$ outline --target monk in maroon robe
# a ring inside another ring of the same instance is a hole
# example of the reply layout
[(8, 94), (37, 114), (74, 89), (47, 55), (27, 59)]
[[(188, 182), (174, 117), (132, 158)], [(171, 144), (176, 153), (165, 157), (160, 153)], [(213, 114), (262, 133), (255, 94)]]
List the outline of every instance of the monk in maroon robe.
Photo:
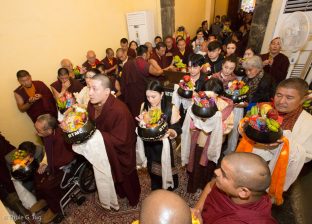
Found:
[(235, 223), (271, 224), (278, 223), (271, 217), (271, 201), (265, 190), (270, 186), (271, 176), (269, 168), (267, 164), (260, 156), (250, 153), (233, 153), (224, 157), (221, 163), (221, 167), (215, 171), (216, 179), (208, 183), (200, 197), (199, 201), (196, 205), (194, 211), (195, 216), (203, 219), (203, 223), (215, 223), (222, 224)]
[(21, 112), (26, 112), (33, 122), (35, 122), (38, 116), (44, 114), (48, 113), (57, 118), (57, 111), (55, 101), (51, 92), (47, 86), (43, 82), (39, 81), (33, 81), (29, 73), (25, 70), (21, 70), (17, 72), (17, 78), (20, 84), (21, 84), (18, 88), (14, 90), (14, 94), (16, 101), (18, 107)]
[(87, 71), (91, 71), (89, 70), (96, 68), (98, 64), (102, 64), (101, 63), (96, 57), (96, 55), (94, 51), (90, 50), (89, 50), (86, 55), (87, 61), (86, 61), (82, 64), (82, 68), (83, 66)]
[(114, 52), (111, 48), (107, 48), (106, 51), (106, 56), (101, 62), (103, 65), (105, 70), (104, 71), (105, 74), (110, 75), (116, 74), (117, 69), (117, 65), (118, 61), (117, 60), (114, 56)]
[(149, 56), (147, 47), (144, 45), (140, 45), (137, 49), (138, 55), (136, 59), (128, 61), (123, 67), (122, 74), (120, 82), (121, 88), (121, 92), (124, 101), (128, 107), (134, 118), (139, 115), (140, 111), (141, 104), (145, 101), (145, 94), (148, 78), (151, 74), (155, 76), (159, 76), (163, 73), (162, 69), (158, 70), (148, 63), (147, 60)]
[(106, 76), (100, 75), (95, 75), (90, 82), (90, 93), (89, 91), (90, 100), (88, 106), (88, 111), (90, 119), (95, 122), (97, 128), (102, 134), (109, 162), (110, 163), (113, 180), (115, 184), (116, 193), (121, 197), (127, 197), (131, 206), (135, 206), (139, 201), (140, 193), (141, 191), (136, 168), (136, 137), (134, 121), (131, 114), (124, 103), (123, 103), (110, 94), (110, 81)]
[(78, 80), (69, 78), (69, 73), (67, 69), (65, 68), (60, 68), (58, 71), (58, 80), (52, 83), (51, 86), (52, 92), (54, 96), (55, 99), (58, 99), (63, 96), (66, 91), (72, 93), (76, 92), (80, 92), (83, 87), (83, 86)]
[(149, 61), (150, 64), (155, 64), (156, 62), (156, 66), (159, 66), (159, 68), (164, 69), (170, 65), (167, 65), (167, 60), (165, 55), (166, 49), (166, 45), (162, 42), (158, 42), (154, 50), (154, 53), (150, 56)]
[(137, 55), (135, 51), (135, 49), (134, 51), (131, 47), (130, 49), (128, 41), (126, 38), (122, 38), (120, 41), (120, 46), (126, 53), (127, 51), (127, 56), (129, 56), (131, 58), (135, 58)]
[(275, 83), (278, 84), (286, 78), (290, 61), (289, 63), (288, 57), (281, 53), (280, 52), (281, 49), (280, 38), (275, 38), (270, 42), (269, 52), (265, 54), (260, 55), (261, 58), (263, 62), (264, 67), (263, 68), (264, 71), (269, 74), (275, 79)]
[(35, 176), (35, 182), (36, 196), (39, 201), (37, 203), (39, 204), (45, 201), (49, 208), (47, 212), (43, 215), (42, 222), (52, 221), (61, 211), (59, 202), (63, 195), (60, 185), (64, 172), (61, 170), (59, 168), (70, 163), (70, 162), (74, 160), (75, 154), (72, 150), (71, 145), (67, 144), (64, 140), (62, 130), (58, 126), (57, 120), (53, 117), (48, 114), (38, 116), (35, 126), (38, 136), (42, 137), (45, 148), (46, 154), (46, 159), (44, 158), (40, 164)]
[(186, 46), (186, 43), (184, 39), (179, 39), (177, 43), (177, 47), (173, 54), (173, 58), (175, 56), (179, 56), (181, 60), (182, 60), (184, 64), (188, 65), (189, 57), (193, 52), (192, 48)]
[(172, 62), (173, 58), (173, 54), (175, 50), (174, 46), (173, 45), (174, 40), (173, 39), (171, 36), (167, 36), (165, 39), (166, 50), (165, 54), (167, 62), (167, 65), (170, 65)]

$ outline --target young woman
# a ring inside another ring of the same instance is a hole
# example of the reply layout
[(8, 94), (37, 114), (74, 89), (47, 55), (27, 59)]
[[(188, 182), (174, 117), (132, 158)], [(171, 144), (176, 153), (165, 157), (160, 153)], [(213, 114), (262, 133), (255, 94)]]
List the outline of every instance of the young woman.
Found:
[(226, 88), (229, 82), (233, 81), (237, 79), (236, 75), (234, 73), (236, 66), (237, 61), (237, 57), (233, 55), (230, 55), (225, 58), (222, 63), (222, 67), (221, 71), (212, 75), (212, 77), (220, 79), (222, 81), (224, 88)]
[(131, 41), (129, 44), (129, 48), (133, 49), (135, 52), (138, 46), (137, 42), (135, 41)]
[(171, 140), (175, 138), (181, 134), (182, 130), (179, 121), (180, 118), (179, 111), (176, 107), (166, 100), (164, 93), (164, 88), (158, 80), (153, 80), (148, 84), (146, 92), (146, 99), (141, 108), (141, 115), (136, 119), (139, 121), (143, 120), (142, 112), (157, 108), (161, 110), (164, 115), (165, 113), (165, 119), (169, 126), (167, 133), (164, 137), (163, 140), (151, 142), (143, 141), (144, 148), (144, 152), (147, 159), (147, 167), (151, 180), (151, 189), (154, 190), (163, 188), (167, 183), (162, 182), (165, 178), (162, 174), (162, 169), (165, 169), (165, 164), (162, 164), (162, 154), (169, 151), (163, 147), (167, 144), (164, 142), (169, 140), (170, 148), (170, 156), (171, 164), (172, 178), (172, 183), (169, 183), (172, 186), (166, 189), (172, 190), (178, 187), (178, 176), (177, 169), (175, 169), (173, 150)]
[(226, 45), (226, 57), (232, 55), (234, 55), (237, 49), (237, 44), (236, 42), (231, 40), (232, 41), (229, 41)]
[(181, 153), (182, 165), (187, 164), (187, 170), (189, 177), (187, 188), (187, 193), (195, 193), (199, 189), (203, 189), (213, 176), (215, 169), (220, 157), (222, 144), (224, 135), (229, 133), (233, 127), (233, 102), (221, 96), (224, 91), (222, 82), (216, 78), (211, 78), (205, 82), (204, 89), (207, 94), (214, 99), (219, 111), (212, 117), (204, 120), (198, 117), (193, 114), (191, 108), (188, 109), (183, 126), (183, 132), (181, 136)]
[[(197, 92), (201, 91), (206, 80), (207, 76), (207, 75), (201, 72), (201, 71), (203, 64), (205, 64), (205, 57), (199, 54), (192, 54), (189, 59), (189, 62), (188, 67), (190, 75), (190, 79), (194, 85), (195, 91), (196, 92)], [(177, 89), (176, 87), (172, 97), (172, 102), (178, 109), (179, 107), (181, 117), (180, 122), (182, 126), (184, 119), (186, 112), (187, 108), (192, 105), (191, 99), (185, 99), (179, 96), (177, 92), (178, 87)]]
[(200, 51), (200, 47), (201, 45), (204, 41), (204, 32), (201, 28), (199, 29), (198, 29), (196, 33), (196, 37), (194, 39), (192, 43), (192, 46), (194, 53), (198, 53)]
[(248, 59), (256, 55), (255, 50), (252, 48), (250, 47), (245, 50), (243, 58), (246, 59)]

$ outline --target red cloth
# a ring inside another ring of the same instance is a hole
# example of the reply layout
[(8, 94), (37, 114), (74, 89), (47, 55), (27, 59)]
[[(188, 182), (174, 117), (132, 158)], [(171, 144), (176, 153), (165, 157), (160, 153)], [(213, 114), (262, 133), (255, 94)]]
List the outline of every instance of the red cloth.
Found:
[(70, 145), (65, 142), (62, 134), (62, 130), (58, 127), (52, 135), (43, 138), (46, 153), (48, 162), (48, 168), (49, 172), (46, 172), (42, 174), (35, 172), (35, 186), (37, 199), (45, 199), (47, 202), (50, 209), (54, 212), (60, 212), (60, 208), (59, 203), (63, 195), (60, 185), (63, 175), (63, 171), (59, 169), (60, 167), (68, 164), (74, 160), (75, 154), (72, 150)]
[(203, 223), (206, 224), (226, 224), (231, 223), (266, 224), (273, 224), (278, 223), (271, 217), (271, 201), (268, 195), (262, 196), (258, 201), (244, 204), (236, 204), (224, 193), (220, 190), (214, 185), (211, 191), (208, 195), (205, 201), (202, 213)]
[(94, 64), (92, 65), (88, 63), (90, 62), (86, 61), (82, 64), (82, 67), (85, 67), (87, 71), (91, 70), (92, 68), (96, 68), (97, 64), (98, 65), (102, 63), (97, 59), (96, 59)]
[(148, 72), (149, 68), (149, 64), (141, 57), (137, 57), (136, 59), (130, 60), (124, 65), (120, 82), (121, 88), (121, 92), (123, 96), (124, 101), (128, 107), (134, 118), (139, 115), (140, 111), (141, 104), (144, 102), (145, 98), (147, 83), (147, 78), (149, 74)]
[[(275, 56), (273, 60), (273, 64), (264, 66), (263, 69), (265, 72), (270, 74), (274, 78), (276, 85), (277, 85), (286, 78), (288, 70), (289, 64), (290, 64), (288, 58), (288, 57), (281, 53), (279, 53), (279, 54)], [(260, 55), (261, 59), (264, 61), (269, 59), (269, 53), (265, 54)]]
[[(69, 79), (71, 84), (69, 88), (66, 90), (71, 93), (77, 92), (80, 92), (83, 87), (83, 86), (78, 80), (74, 79)], [(59, 92), (61, 92), (62, 88), (62, 84), (61, 81), (58, 80), (54, 82), (51, 84), (51, 88), (52, 87)]]
[[(117, 59), (114, 57), (113, 56), (112, 63), (112, 64), (110, 63), (108, 58), (106, 57), (100, 62), (105, 66), (103, 67), (107, 70), (108, 69), (110, 69), (116, 65), (117, 65)], [(110, 72), (106, 74), (110, 75), (114, 74), (116, 73), (116, 69), (114, 70), (113, 70)]]
[[(135, 204), (138, 202), (140, 194), (140, 185), (138, 179), (135, 181), (137, 176), (136, 169), (136, 137), (134, 120), (132, 118), (131, 114), (124, 103), (114, 97), (111, 94), (103, 106), (101, 113), (96, 119), (95, 116), (95, 108), (89, 101), (88, 107), (88, 111), (90, 119), (95, 122), (97, 128), (102, 134), (104, 141), (108, 158), (110, 163), (113, 179), (116, 184), (120, 184), (120, 187), (126, 187), (128, 188), (123, 190), (130, 203)], [(127, 184), (130, 180), (132, 181), (132, 184)], [(121, 189), (117, 189), (117, 193), (119, 193)], [(132, 179), (128, 177), (132, 175)]]
[(283, 121), (281, 127), (284, 130), (292, 130), (298, 118), (303, 110), (302, 106), (300, 105), (298, 108), (291, 112), (286, 114), (280, 113), (279, 114), (281, 117), (282, 115)]
[[(31, 105), (27, 112), (28, 115), (34, 123), (39, 115), (45, 114), (48, 113), (55, 117), (57, 117), (57, 110), (55, 101), (53, 96), (50, 90), (43, 82), (39, 81), (32, 81), (33, 85), (34, 85), (36, 90), (36, 94), (41, 94), (42, 98)], [(29, 98), (24, 88), (25, 87), (19, 86), (18, 88), (14, 90), (14, 92), (22, 97), (25, 103), (28, 102)]]

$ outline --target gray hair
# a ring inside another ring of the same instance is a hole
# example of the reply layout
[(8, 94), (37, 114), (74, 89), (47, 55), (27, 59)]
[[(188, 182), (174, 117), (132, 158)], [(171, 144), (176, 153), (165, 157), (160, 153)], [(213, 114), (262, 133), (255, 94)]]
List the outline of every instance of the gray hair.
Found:
[(254, 56), (250, 58), (243, 62), (243, 68), (247, 69), (252, 68), (256, 68), (260, 70), (264, 69), (263, 68), (262, 59), (258, 56)]
[(57, 122), (56, 118), (54, 117), (50, 114), (44, 114), (37, 117), (37, 122), (44, 122), (44, 129), (46, 130), (51, 128), (52, 129), (56, 129), (58, 123)]

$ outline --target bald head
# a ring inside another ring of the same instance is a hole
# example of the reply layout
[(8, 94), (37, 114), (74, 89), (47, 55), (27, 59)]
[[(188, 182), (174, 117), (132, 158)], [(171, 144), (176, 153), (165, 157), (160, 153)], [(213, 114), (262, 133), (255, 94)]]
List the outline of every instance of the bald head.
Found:
[(96, 55), (94, 51), (93, 50), (89, 50), (87, 53), (86, 57), (88, 61), (90, 64), (94, 64), (96, 60)]
[(94, 51), (93, 50), (89, 50), (87, 53), (87, 57), (92, 57), (96, 56)]
[(140, 214), (140, 224), (192, 224), (191, 217), (191, 213), (189, 207), (183, 199), (176, 194), (172, 192), (164, 190), (155, 190), (143, 201)]
[(73, 68), (73, 66), (72, 62), (68, 59), (64, 58), (66, 59), (62, 59), (60, 63), (62, 68), (66, 68), (69, 72), (72, 72)]
[(108, 88), (111, 89), (111, 83), (108, 77), (101, 74), (97, 74), (93, 76), (92, 79), (92, 80), (96, 80), (101, 82), (101, 85), (103, 88), (104, 89)]
[(264, 160), (259, 156), (255, 154), (242, 152), (241, 153), (235, 152), (237, 153), (232, 153), (224, 157), (224, 161), (225, 161), (233, 168), (233, 172), (234, 176), (233, 178), (237, 187), (244, 187), (248, 188), (251, 192), (265, 192), (269, 186), (271, 181), (271, 174), (268, 165), (265, 160)]

